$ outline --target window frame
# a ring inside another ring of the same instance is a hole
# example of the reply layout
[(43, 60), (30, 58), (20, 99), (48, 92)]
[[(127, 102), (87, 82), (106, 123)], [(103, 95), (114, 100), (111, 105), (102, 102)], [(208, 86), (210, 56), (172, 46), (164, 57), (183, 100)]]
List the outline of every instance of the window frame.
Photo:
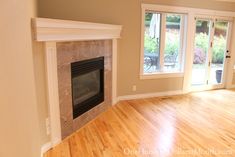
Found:
[[(173, 8), (175, 7), (159, 7), (154, 5), (142, 4), (141, 28), (141, 40), (140, 69), (140, 79), (150, 79), (159, 78), (184, 77), (185, 57), (186, 49), (187, 45), (186, 41), (187, 33), (187, 20), (188, 10), (183, 9), (181, 10), (177, 10)], [(160, 53), (159, 51), (160, 57), (159, 62), (161, 70), (161, 71), (152, 73), (144, 73), (144, 47), (145, 27), (145, 13), (147, 12), (153, 12), (160, 13), (162, 18), (161, 19), (161, 26), (160, 30), (161, 34), (160, 45)], [(180, 36), (181, 40), (180, 45), (181, 56), (180, 58), (181, 66), (179, 71), (171, 71), (173, 72), (167, 71), (163, 71), (162, 70), (164, 66), (164, 62), (165, 44), (166, 23), (166, 15), (169, 14), (175, 14), (184, 15), (181, 21)]]

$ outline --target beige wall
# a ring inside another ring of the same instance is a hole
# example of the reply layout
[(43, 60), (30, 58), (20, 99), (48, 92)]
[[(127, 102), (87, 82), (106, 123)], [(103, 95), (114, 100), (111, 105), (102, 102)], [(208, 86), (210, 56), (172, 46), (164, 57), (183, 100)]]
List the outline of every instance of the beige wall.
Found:
[(235, 73), (233, 73), (233, 75), (232, 84), (235, 85)]
[[(227, 3), (217, 2), (210, 0), (157, 0), (159, 1), (153, 0), (85, 0), (74, 1), (52, 0), (39, 0), (39, 17), (45, 17), (76, 20), (98, 22), (105, 23), (118, 24), (123, 25), (122, 39), (119, 41), (118, 60), (118, 94), (119, 96), (139, 93), (154, 92), (174, 90), (178, 90), (182, 89), (183, 82), (183, 78), (160, 79), (148, 80), (139, 80), (140, 40), (140, 31), (141, 27), (140, 25), (141, 21), (140, 17), (141, 13), (141, 3), (154, 3), (172, 5), (176, 5), (194, 7), (199, 7), (212, 9), (227, 10), (235, 10), (235, 4), (231, 3)], [(137, 91), (135, 92), (132, 91), (132, 86), (137, 84)]]
[(39, 121), (35, 89), (35, 82), (32, 50), (31, 37), (30, 18), (36, 15), (36, 4), (34, 0), (1, 0), (0, 11), (0, 17), (1, 21), (0, 28), (0, 157), (39, 157), (40, 153), (40, 144)]

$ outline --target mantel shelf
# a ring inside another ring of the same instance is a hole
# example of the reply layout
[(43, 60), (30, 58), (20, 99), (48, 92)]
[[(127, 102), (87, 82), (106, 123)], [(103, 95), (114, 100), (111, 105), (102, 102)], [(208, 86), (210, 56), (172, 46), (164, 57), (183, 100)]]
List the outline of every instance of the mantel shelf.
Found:
[(34, 39), (37, 41), (47, 42), (48, 41), (75, 41), (96, 40), (115, 39), (120, 38), (120, 35), (122, 27), (121, 25), (102, 24), (98, 23), (82, 22), (77, 21), (63, 20), (44, 18), (34, 18), (32, 21), (33, 30), (34, 34)]

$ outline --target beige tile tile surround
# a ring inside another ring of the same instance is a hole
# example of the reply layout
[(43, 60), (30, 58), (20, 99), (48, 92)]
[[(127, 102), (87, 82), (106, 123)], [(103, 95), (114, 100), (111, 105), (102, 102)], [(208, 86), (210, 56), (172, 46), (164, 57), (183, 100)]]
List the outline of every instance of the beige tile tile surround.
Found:
[[(73, 132), (80, 128), (93, 119), (98, 115), (106, 110), (111, 106), (112, 88), (112, 40), (99, 40), (95, 41), (87, 41), (65, 42), (58, 42), (56, 46), (57, 46), (57, 66), (58, 76), (59, 98), (60, 111), (61, 129), (61, 133), (63, 139), (69, 135)], [(73, 120), (72, 111), (72, 107), (71, 84), (71, 70), (70, 63), (83, 60), (99, 57), (104, 56), (105, 60), (105, 90), (105, 98), (104, 102), (98, 105), (77, 118)]]

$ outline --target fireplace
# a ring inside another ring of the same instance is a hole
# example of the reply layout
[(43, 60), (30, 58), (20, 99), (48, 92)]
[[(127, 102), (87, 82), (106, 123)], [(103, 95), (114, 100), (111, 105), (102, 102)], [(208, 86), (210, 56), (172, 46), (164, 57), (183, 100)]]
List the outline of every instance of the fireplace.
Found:
[[(110, 106), (116, 102), (117, 70), (117, 40), (120, 36), (122, 26), (116, 25), (94, 23), (74, 21), (63, 20), (43, 18), (34, 18), (32, 22), (33, 37), (38, 44), (42, 42), (41, 46), (36, 46), (35, 49), (40, 52), (44, 50), (45, 60), (47, 91), (48, 100), (51, 138), (52, 145), (56, 145), (60, 141), (79, 129), (102, 113), (106, 111)], [(78, 77), (80, 74), (73, 73), (73, 77), (71, 70), (75, 72), (76, 70), (71, 69), (71, 62), (74, 66), (76, 62), (84, 61), (104, 56), (104, 67), (87, 72), (88, 77), (99, 78), (98, 81), (90, 80), (93, 83), (92, 88), (81, 87), (79, 86), (80, 82), (84, 82), (84, 79)], [(88, 96), (103, 95), (104, 100), (100, 99), (101, 103), (92, 105), (88, 104), (89, 108), (82, 110), (83, 103), (89, 100), (85, 96), (81, 99), (82, 91), (79, 96), (80, 88), (93, 89), (95, 93), (84, 94)], [(78, 94), (76, 97), (76, 89)], [(99, 85), (96, 84), (101, 81)], [(92, 74), (88, 74), (88, 73), (92, 72)]]
[(93, 59), (85, 60), (72, 63), (71, 64), (71, 81), (72, 95), (73, 115), (73, 119), (74, 119), (93, 108), (94, 107), (104, 101), (104, 57), (99, 57)]

